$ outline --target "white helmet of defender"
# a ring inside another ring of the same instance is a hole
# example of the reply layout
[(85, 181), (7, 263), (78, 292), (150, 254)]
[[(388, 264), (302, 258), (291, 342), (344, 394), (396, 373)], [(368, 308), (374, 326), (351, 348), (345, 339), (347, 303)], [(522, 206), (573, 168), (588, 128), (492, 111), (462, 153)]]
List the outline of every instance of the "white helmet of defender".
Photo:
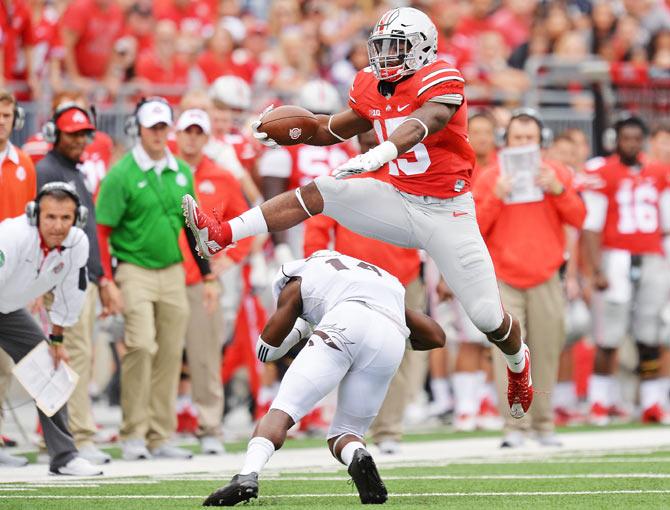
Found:
[(318, 80), (312, 80), (303, 85), (299, 91), (297, 99), (298, 105), (314, 113), (329, 114), (333, 114), (337, 112), (341, 109), (341, 100), (339, 94), (333, 85), (324, 80), (316, 79)]
[(414, 8), (404, 7), (393, 9), (385, 13), (376, 24), (368, 40), (368, 52), (370, 65), (377, 79), (392, 82), (399, 80), (404, 76), (412, 74), (423, 67), (435, 61), (437, 53), (437, 31), (434, 24), (426, 14)]
[(230, 108), (246, 111), (251, 108), (251, 89), (245, 80), (233, 75), (224, 75), (216, 79), (209, 88), (209, 95), (211, 99), (222, 103)]

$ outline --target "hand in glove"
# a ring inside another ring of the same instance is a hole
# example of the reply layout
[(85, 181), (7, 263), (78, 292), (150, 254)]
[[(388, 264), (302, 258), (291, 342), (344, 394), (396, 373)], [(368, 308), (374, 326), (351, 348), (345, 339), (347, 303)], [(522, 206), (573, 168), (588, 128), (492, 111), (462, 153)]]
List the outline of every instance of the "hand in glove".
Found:
[(268, 106), (251, 125), (252, 130), (254, 138), (262, 144), (267, 147), (275, 147), (278, 145), (276, 141), (268, 137), (267, 133), (259, 131), (258, 129), (262, 122), (263, 117), (271, 111), (273, 110), (274, 106), (273, 104)]
[(336, 179), (341, 179), (349, 176), (377, 170), (390, 161), (397, 157), (397, 147), (391, 141), (386, 141), (363, 154), (354, 157), (345, 163), (336, 168), (333, 173)]

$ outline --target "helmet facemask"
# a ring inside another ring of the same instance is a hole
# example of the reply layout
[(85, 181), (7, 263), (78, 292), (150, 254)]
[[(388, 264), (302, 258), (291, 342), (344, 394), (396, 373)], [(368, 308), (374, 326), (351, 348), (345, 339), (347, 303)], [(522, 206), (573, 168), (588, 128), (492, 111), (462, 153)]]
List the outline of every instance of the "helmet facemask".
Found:
[(390, 82), (399, 81), (402, 77), (413, 73), (424, 65), (417, 54), (416, 49), (421, 47), (423, 40), (422, 34), (418, 33), (405, 34), (401, 33), (373, 35), (368, 39), (368, 50), (370, 65), (377, 79)]

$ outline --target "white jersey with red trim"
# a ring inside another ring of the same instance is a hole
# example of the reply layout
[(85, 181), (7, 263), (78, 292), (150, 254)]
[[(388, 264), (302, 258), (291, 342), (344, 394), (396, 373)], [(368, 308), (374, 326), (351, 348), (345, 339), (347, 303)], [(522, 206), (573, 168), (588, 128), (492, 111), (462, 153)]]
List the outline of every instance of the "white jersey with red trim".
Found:
[(467, 104), (464, 93), (464, 80), (460, 72), (443, 61), (437, 61), (422, 68), (407, 78), (398, 82), (392, 95), (382, 95), (378, 88), (379, 83), (369, 67), (359, 71), (350, 90), (349, 107), (362, 117), (371, 121), (380, 143), (386, 140), (397, 127), (411, 117), (413, 112), (429, 101), (456, 106), (458, 110), (443, 129), (429, 136), (409, 150), (387, 164), (391, 182), (397, 189), (415, 195), (449, 198), (469, 191), (471, 176), (475, 162), (475, 156), (467, 138)]

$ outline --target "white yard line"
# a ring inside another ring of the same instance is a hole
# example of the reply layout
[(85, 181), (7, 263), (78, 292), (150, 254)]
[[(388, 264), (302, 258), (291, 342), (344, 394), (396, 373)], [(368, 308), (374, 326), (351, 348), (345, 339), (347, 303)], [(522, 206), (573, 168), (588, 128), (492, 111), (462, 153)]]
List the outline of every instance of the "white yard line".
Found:
[[(596, 495), (633, 495), (656, 494), (670, 494), (670, 490), (624, 490), (575, 491), (526, 491), (504, 492), (444, 492), (422, 493), (390, 493), (388, 497), (489, 497), (512, 496), (537, 496)], [(166, 495), (102, 495), (98, 496), (90, 495), (27, 495), (13, 496), (0, 494), (0, 499), (15, 499), (19, 497), (23, 499), (71, 499), (94, 500), (139, 499), (205, 499), (207, 495), (176, 495), (172, 494)], [(261, 496), (261, 499), (292, 498), (321, 498), (344, 497), (359, 497), (354, 493), (342, 493), (320, 494), (290, 494)]]
[[(383, 468), (419, 466), (431, 465), (508, 463), (512, 462), (585, 463), (670, 462), (670, 456), (658, 458), (639, 455), (639, 451), (657, 451), (661, 449), (670, 449), (670, 430), (666, 427), (651, 427), (638, 429), (569, 433), (559, 435), (564, 442), (564, 448), (542, 447), (530, 440), (524, 447), (511, 450), (499, 448), (500, 438), (484, 438), (403, 443), (399, 455), (378, 455), (376, 448), (371, 447), (376, 463)], [(155, 477), (176, 477), (207, 474), (213, 478), (225, 480), (238, 471), (243, 463), (244, 453), (215, 456), (197, 455), (192, 461), (159, 459), (146, 461), (130, 461), (114, 460), (111, 464), (103, 466), (106, 477), (113, 478), (150, 476)], [(286, 472), (335, 471), (343, 469), (330, 455), (324, 443), (324, 448), (287, 449), (278, 451), (268, 464), (267, 474)], [(47, 474), (47, 465), (32, 464), (21, 468), (0, 468), (0, 483), (43, 481), (47, 483), (59, 483)], [(570, 454), (580, 457), (597, 452), (613, 454), (638, 453), (635, 458), (569, 458)], [(78, 479), (74, 477), (68, 477), (66, 484)], [(99, 479), (89, 479), (90, 483), (98, 483)]]

